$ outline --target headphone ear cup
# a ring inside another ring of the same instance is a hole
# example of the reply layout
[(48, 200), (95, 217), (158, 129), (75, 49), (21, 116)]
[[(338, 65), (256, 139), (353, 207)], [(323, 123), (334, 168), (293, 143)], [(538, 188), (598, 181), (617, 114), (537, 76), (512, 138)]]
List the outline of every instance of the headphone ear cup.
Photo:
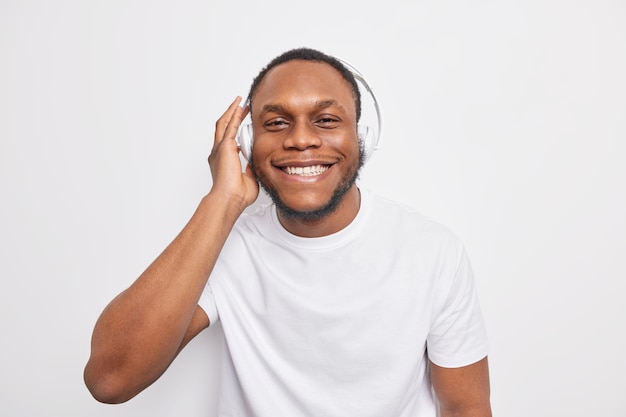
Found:
[(253, 128), (251, 122), (246, 124), (241, 124), (238, 130), (237, 139), (237, 143), (244, 158), (249, 161), (252, 152), (253, 136)]
[(364, 161), (367, 161), (371, 156), (373, 152), (375, 147), (374, 134), (373, 130), (369, 126), (363, 125), (357, 125), (357, 133), (361, 148), (364, 154)]

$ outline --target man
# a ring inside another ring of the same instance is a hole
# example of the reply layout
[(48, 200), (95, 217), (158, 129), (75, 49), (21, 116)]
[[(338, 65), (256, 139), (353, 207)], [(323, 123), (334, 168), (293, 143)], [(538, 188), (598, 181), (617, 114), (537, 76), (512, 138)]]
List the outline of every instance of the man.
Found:
[[(222, 321), (227, 346), (223, 360), (219, 416), (420, 416), (435, 416), (438, 403), (441, 416), (491, 417), (486, 338), (467, 257), (460, 241), (445, 228), (404, 207), (372, 195), (354, 183), (365, 157), (357, 133), (361, 99), (354, 79), (338, 60), (314, 50), (297, 48), (274, 59), (254, 80), (245, 109), (238, 97), (216, 123), (215, 139), (209, 162), (214, 183), (183, 230), (138, 279), (107, 306), (94, 328), (91, 356), (85, 370), (85, 382), (96, 399), (114, 404), (128, 400), (157, 380), (189, 340), (218, 319)], [(250, 110), (254, 136), (250, 162), (243, 173), (236, 138), (239, 125)], [(250, 215), (241, 213), (257, 199), (259, 182), (275, 202)]]

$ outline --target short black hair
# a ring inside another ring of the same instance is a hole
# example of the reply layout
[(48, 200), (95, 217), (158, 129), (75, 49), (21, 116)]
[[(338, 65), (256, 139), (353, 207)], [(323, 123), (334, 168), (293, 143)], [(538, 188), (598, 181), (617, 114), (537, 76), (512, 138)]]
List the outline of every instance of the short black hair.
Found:
[(300, 60), (325, 63), (335, 68), (351, 87), (355, 102), (356, 116), (356, 121), (359, 121), (361, 114), (361, 97), (357, 82), (353, 74), (341, 61), (334, 57), (326, 54), (314, 49), (308, 48), (297, 48), (288, 51), (276, 57), (263, 68), (253, 80), (248, 95), (248, 104), (251, 109), (252, 100), (261, 82), (270, 70), (279, 65), (294, 60)]

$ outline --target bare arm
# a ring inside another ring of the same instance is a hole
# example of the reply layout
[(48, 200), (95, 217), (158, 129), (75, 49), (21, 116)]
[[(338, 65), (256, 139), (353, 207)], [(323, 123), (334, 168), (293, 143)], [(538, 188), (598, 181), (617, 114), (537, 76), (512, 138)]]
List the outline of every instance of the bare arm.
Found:
[(245, 115), (238, 97), (216, 123), (215, 141), (209, 161), (213, 179), (213, 188), (202, 200), (188, 223), (173, 241), (132, 285), (115, 298), (105, 309), (96, 323), (92, 337), (91, 354), (84, 373), (85, 383), (95, 398), (102, 402), (117, 403), (130, 399), (155, 381), (164, 372), (187, 342), (209, 325), (209, 319), (197, 303), (222, 248), (235, 222), (244, 209), (253, 202), (258, 194), (258, 186), (250, 171), (242, 172), (235, 137), (238, 126)]
[(431, 379), (436, 396), (439, 402), (441, 417), (491, 417), (490, 390), (488, 360), (484, 359), (471, 365), (459, 368), (443, 368), (431, 363)]

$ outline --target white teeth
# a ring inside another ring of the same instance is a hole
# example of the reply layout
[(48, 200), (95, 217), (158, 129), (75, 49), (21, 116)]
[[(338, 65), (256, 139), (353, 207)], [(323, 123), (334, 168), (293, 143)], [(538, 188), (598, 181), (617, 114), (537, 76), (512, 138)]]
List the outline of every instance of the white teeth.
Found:
[(286, 173), (290, 175), (313, 176), (319, 175), (328, 170), (328, 166), (324, 165), (313, 165), (315, 166), (295, 167), (286, 167), (283, 169)]

